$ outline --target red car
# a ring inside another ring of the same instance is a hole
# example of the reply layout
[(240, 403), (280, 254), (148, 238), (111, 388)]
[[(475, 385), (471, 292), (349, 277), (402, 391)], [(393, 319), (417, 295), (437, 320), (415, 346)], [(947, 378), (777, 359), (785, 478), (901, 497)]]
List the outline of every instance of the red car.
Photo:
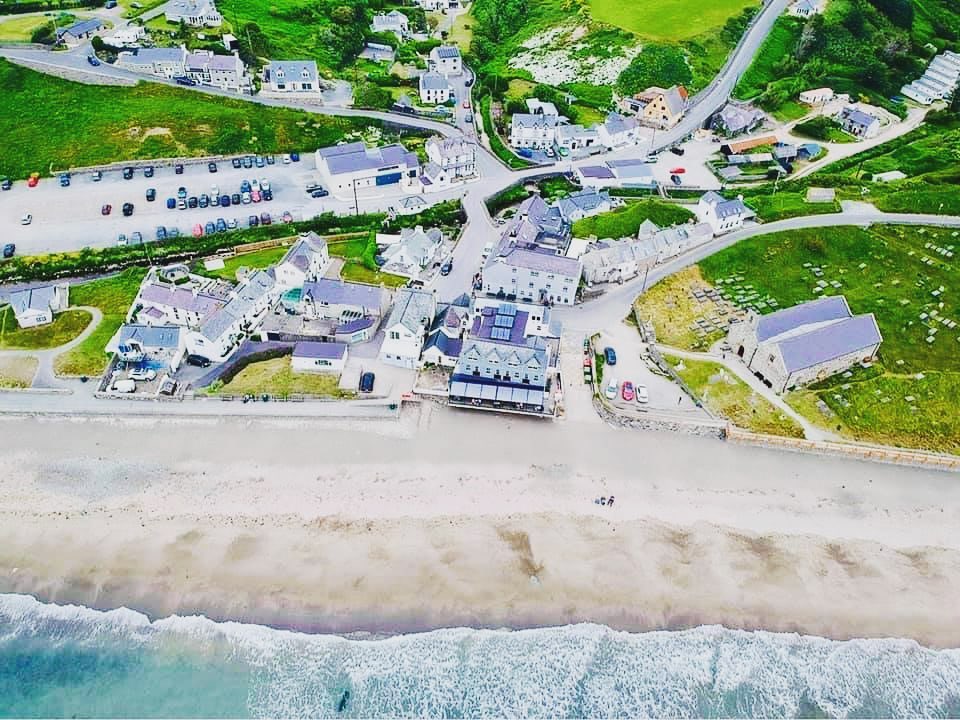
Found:
[(282, 218), (283, 223), (289, 223), (293, 222), (293, 218), (292, 214), (288, 211), (287, 211), (283, 213)]
[(28, 187), (37, 187), (40, 178), (39, 173), (32, 173), (28, 179), (27, 183)]
[(204, 231), (202, 225), (198, 223), (193, 226), (192, 232), (194, 236), (198, 238), (204, 235)]
[(251, 190), (251, 200), (255, 203), (259, 203), (262, 199), (260, 191), (256, 190)]
[(463, 109), (470, 109), (470, 103), (469, 99), (465, 99), (462, 104)]
[(685, 172), (685, 168), (681, 167), (678, 167), (671, 169), (670, 173), (673, 174), (684, 174)]
[(623, 400), (628, 401), (632, 401), (635, 395), (633, 383), (629, 381), (625, 381), (622, 386), (621, 393)]
[(105, 216), (110, 215), (112, 210), (112, 206), (109, 204), (104, 204), (101, 208), (101, 215)]

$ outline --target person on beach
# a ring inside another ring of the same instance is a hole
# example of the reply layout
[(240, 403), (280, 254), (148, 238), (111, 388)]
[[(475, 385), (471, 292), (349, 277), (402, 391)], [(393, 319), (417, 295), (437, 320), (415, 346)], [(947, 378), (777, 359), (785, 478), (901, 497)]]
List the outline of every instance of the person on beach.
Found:
[(607, 502), (607, 505), (608, 507), (612, 507), (614, 502), (615, 497), (614, 496), (610, 496)]

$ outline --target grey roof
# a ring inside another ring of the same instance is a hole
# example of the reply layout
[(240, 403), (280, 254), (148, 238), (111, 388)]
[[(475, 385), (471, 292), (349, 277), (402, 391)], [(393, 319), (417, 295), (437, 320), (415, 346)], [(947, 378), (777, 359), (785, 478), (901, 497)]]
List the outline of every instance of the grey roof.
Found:
[(594, 189), (585, 189), (558, 200), (556, 204), (562, 216), (567, 218), (573, 213), (579, 210), (587, 212), (595, 210), (605, 204), (609, 204), (611, 200), (609, 193), (606, 191), (598, 191)]
[(580, 278), (581, 266), (579, 260), (550, 253), (540, 252), (514, 247), (509, 249), (497, 259), (508, 265), (525, 268), (531, 270), (547, 272), (573, 278)]
[(424, 347), (424, 351), (436, 347), (444, 356), (458, 358), (461, 352), (463, 340), (459, 338), (454, 338), (450, 337), (440, 330), (435, 330), (429, 337)]
[(125, 51), (120, 54), (122, 62), (134, 64), (152, 64), (160, 62), (175, 63), (177, 62), (182, 63), (186, 60), (186, 51), (182, 48), (179, 47), (175, 48), (140, 48), (136, 49), (131, 52)]
[(640, 125), (637, 119), (633, 117), (627, 118), (615, 112), (612, 112), (607, 115), (603, 124), (609, 134), (615, 134), (635, 129)]
[(308, 271), (313, 256), (321, 254), (326, 243), (320, 236), (313, 232), (310, 232), (305, 235), (303, 235), (293, 244), (285, 255), (281, 262), (292, 264), (304, 273)]
[(49, 285), (14, 292), (10, 293), (10, 304), (14, 311), (15, 315), (19, 316), (28, 310), (50, 310), (55, 300), (55, 286)]
[(402, 165), (418, 167), (419, 162), (415, 153), (408, 152), (401, 144), (394, 144), (378, 148), (368, 148), (361, 141), (319, 149), (317, 153), (325, 160), (331, 174), (340, 174), (365, 170), (374, 170), (390, 165)]
[(275, 73), (282, 70), (283, 74), (283, 80), (294, 79), (304, 79), (302, 74), (306, 71), (308, 80), (317, 81), (318, 75), (316, 62), (312, 60), (293, 60), (287, 61), (271, 60), (266, 67), (265, 72), (266, 79), (270, 82), (276, 82)]
[(245, 319), (263, 296), (275, 287), (276, 282), (270, 271), (258, 270), (251, 275), (246, 280), (239, 288), (236, 295), (229, 300), (219, 311), (215, 312), (201, 323), (200, 331), (203, 336), (211, 340), (216, 340), (235, 324)]
[(168, 325), (158, 326), (139, 324), (123, 324), (118, 332), (118, 346), (134, 341), (145, 347), (165, 349), (174, 349), (179, 347), (181, 330), (180, 326)]
[(330, 305), (349, 305), (380, 310), (383, 305), (385, 298), (385, 292), (382, 288), (339, 280), (324, 278), (305, 283), (302, 292), (302, 298), (318, 303)]
[(153, 283), (149, 283), (141, 289), (140, 298), (144, 302), (171, 307), (188, 312), (192, 312), (202, 315), (214, 312), (224, 303), (218, 298), (201, 293), (195, 293), (190, 289), (174, 285)]
[(526, 113), (517, 113), (512, 116), (512, 127), (535, 128), (539, 127), (548, 128), (556, 127), (558, 123), (558, 117), (553, 115), (536, 114)]
[(878, 121), (876, 117), (851, 106), (846, 106), (841, 113), (841, 120), (851, 124), (861, 126), (865, 128)]
[(458, 47), (454, 45), (440, 45), (432, 51), (440, 58), (445, 59), (460, 58), (460, 52)]
[(86, 33), (94, 32), (104, 26), (102, 22), (99, 18), (91, 18), (85, 20), (79, 21), (59, 31), (57, 35), (69, 34), (78, 37)]
[(723, 179), (730, 180), (740, 177), (743, 173), (738, 167), (726, 167), (720, 168), (717, 172)]
[(727, 200), (714, 191), (709, 191), (701, 197), (701, 201), (713, 206), (716, 216), (720, 219), (749, 213), (748, 209), (741, 199)]
[(401, 27), (408, 24), (408, 17), (397, 10), (393, 10), (388, 13), (374, 15), (372, 23), (374, 31), (378, 32), (382, 30), (390, 30)]
[(485, 359), (496, 357), (501, 365), (508, 365), (513, 360), (524, 366), (530, 365), (536, 368), (545, 370), (548, 364), (546, 347), (538, 338), (526, 345), (507, 344), (485, 339), (468, 338), (463, 342), (460, 354), (460, 360), (478, 358)]
[(355, 332), (372, 327), (376, 322), (375, 318), (367, 316), (339, 324), (336, 328), (335, 333), (338, 334), (346, 334)]
[(846, 355), (878, 345), (883, 340), (873, 314), (865, 314), (842, 319), (789, 338), (777, 341), (788, 373), (815, 366)]
[(210, 2), (203, 0), (170, 0), (165, 7), (165, 13), (188, 16), (195, 16), (207, 12), (210, 8)]
[(612, 171), (607, 166), (601, 165), (595, 166), (580, 166), (579, 171), (583, 177), (599, 179), (612, 179), (615, 177)]
[(621, 179), (640, 178), (653, 178), (653, 165), (637, 159), (627, 159), (625, 160), (616, 160), (608, 161), (607, 165), (611, 168), (617, 177)]
[(428, 90), (433, 90), (437, 91), (442, 90), (449, 89), (450, 85), (446, 78), (438, 72), (428, 71), (419, 76), (419, 86), (421, 91)]
[(851, 313), (845, 297), (841, 295), (822, 298), (764, 315), (759, 318), (756, 331), (758, 341), (762, 342), (774, 337), (806, 325), (847, 318), (851, 317)]
[(300, 341), (296, 343), (292, 354), (294, 358), (300, 357), (314, 359), (341, 359), (347, 354), (347, 345), (343, 343), (331, 342)]
[(596, 136), (597, 132), (595, 128), (586, 128), (582, 125), (560, 125), (557, 129), (557, 135), (559, 139), (572, 139), (592, 136)]
[(399, 289), (394, 300), (394, 306), (384, 327), (388, 328), (401, 324), (415, 334), (430, 327), (433, 320), (435, 309), (435, 299), (432, 291), (408, 288)]
[(678, 86), (673, 86), (664, 92), (664, 102), (671, 114), (675, 115), (681, 112), (685, 106), (685, 101), (679, 90)]

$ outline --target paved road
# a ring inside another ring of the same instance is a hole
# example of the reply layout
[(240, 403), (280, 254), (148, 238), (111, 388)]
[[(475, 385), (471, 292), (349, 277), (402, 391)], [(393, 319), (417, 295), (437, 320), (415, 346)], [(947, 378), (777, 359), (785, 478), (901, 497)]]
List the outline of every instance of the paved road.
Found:
[(32, 385), (36, 388), (57, 388), (62, 386), (63, 381), (57, 379), (54, 373), (53, 362), (55, 357), (82, 343), (99, 325), (103, 317), (101, 310), (95, 307), (87, 306), (71, 306), (71, 309), (85, 310), (91, 314), (91, 321), (79, 335), (72, 340), (62, 345), (53, 348), (38, 350), (6, 350), (0, 351), (0, 356), (25, 357), (34, 357), (38, 359), (38, 367)]
[[(928, 225), (950, 227), (960, 227), (960, 216), (871, 212), (858, 211), (854, 212), (801, 217), (753, 226), (723, 236), (686, 254), (652, 269), (646, 277), (645, 287), (649, 287), (665, 278), (745, 239), (782, 231), (806, 228), (822, 228), (842, 226), (868, 226), (876, 224)], [(631, 309), (633, 301), (643, 290), (644, 277), (640, 276), (621, 285), (613, 286), (597, 299), (572, 307), (559, 307), (554, 310), (555, 317), (562, 319), (568, 329), (589, 333), (625, 318)]]

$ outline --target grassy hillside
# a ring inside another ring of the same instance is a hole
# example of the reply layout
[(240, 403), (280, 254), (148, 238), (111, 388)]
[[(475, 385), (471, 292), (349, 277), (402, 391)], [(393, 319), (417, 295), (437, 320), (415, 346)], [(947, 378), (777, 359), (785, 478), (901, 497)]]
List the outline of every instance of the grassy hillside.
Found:
[(588, 5), (591, 15), (596, 21), (618, 27), (646, 39), (661, 41), (679, 41), (688, 40), (722, 28), (729, 18), (756, 4), (753, 0), (713, 0), (708, 3), (693, 4), (690, 0), (661, 0), (657, 2), (639, 2), (625, 3), (620, 0), (589, 0)]
[(311, 149), (336, 142), (346, 134), (378, 123), (370, 120), (335, 118), (206, 95), (151, 83), (142, 83), (132, 88), (84, 85), (55, 78), (0, 60), (0, 87), (5, 101), (0, 104), (0, 134), (5, 138), (6, 150), (0, 160), (0, 174), (23, 178), (33, 171), (85, 166), (118, 160), (244, 152), (272, 153), (297, 149)]
[(800, 92), (811, 87), (830, 86), (836, 91), (864, 97), (895, 112), (903, 113), (902, 105), (890, 102), (904, 84), (921, 75), (925, 64), (936, 51), (945, 47), (956, 48), (960, 30), (960, 5), (950, 0), (831, 0), (824, 14), (804, 21), (788, 17), (779, 18), (773, 31), (736, 88), (735, 95), (742, 99), (754, 99), (765, 109), (789, 116), (792, 104)]
[(664, 227), (685, 222), (694, 217), (689, 209), (680, 205), (653, 200), (630, 202), (624, 206), (613, 211), (585, 218), (573, 224), (573, 236), (582, 238), (594, 235), (600, 238), (617, 238), (635, 236), (643, 222), (649, 219), (660, 227)]

